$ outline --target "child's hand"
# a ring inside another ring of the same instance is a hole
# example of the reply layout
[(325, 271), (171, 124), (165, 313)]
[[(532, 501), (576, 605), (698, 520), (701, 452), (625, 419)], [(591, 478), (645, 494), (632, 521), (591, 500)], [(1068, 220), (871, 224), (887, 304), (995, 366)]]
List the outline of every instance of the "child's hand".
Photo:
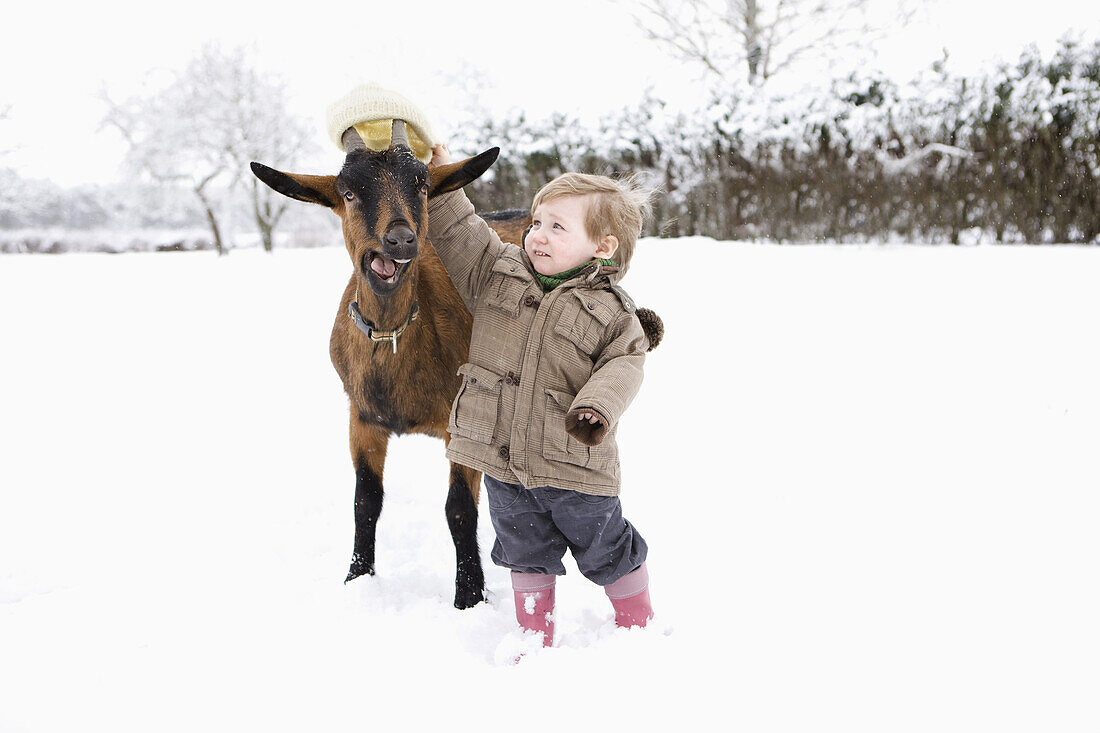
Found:
[(566, 431), (577, 440), (589, 446), (599, 445), (606, 435), (608, 428), (605, 420), (599, 413), (590, 408), (581, 408), (570, 411), (565, 418)]
[(435, 167), (447, 164), (451, 162), (449, 151), (445, 143), (441, 142), (432, 147), (432, 155), (429, 163), (429, 167)]

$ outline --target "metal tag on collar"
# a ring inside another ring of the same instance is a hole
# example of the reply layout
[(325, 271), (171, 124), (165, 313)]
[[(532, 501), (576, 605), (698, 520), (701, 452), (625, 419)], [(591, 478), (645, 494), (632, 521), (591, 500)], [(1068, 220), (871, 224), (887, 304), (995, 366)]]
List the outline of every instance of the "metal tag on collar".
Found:
[(393, 346), (393, 353), (397, 354), (397, 340), (404, 331), (418, 316), (418, 304), (414, 303), (412, 311), (407, 322), (398, 329), (392, 332), (377, 331), (373, 324), (362, 317), (356, 301), (351, 301), (349, 305), (348, 314), (355, 324), (370, 340), (375, 342), (390, 341)]

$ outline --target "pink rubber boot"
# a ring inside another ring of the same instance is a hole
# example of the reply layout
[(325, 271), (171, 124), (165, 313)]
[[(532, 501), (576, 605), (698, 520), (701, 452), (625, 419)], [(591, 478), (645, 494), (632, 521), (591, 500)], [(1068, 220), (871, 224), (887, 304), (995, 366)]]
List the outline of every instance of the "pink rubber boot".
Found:
[(533, 573), (521, 573), (513, 571), (511, 576), (515, 599), (516, 617), (521, 628), (525, 630), (541, 632), (543, 636), (543, 647), (551, 647), (553, 643), (554, 628), (553, 617), (556, 576)]
[(645, 627), (649, 619), (653, 618), (653, 613), (648, 590), (649, 578), (647, 567), (644, 562), (640, 567), (611, 584), (603, 587), (611, 602), (615, 611), (616, 626), (627, 628), (634, 626)]

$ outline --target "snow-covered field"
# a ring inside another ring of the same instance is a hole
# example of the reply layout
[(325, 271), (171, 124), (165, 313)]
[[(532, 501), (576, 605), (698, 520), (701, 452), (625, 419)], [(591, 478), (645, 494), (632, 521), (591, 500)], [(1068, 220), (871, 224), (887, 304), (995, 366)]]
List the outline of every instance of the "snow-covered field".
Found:
[(648, 539), (656, 620), (648, 630), (616, 631), (604, 594), (572, 570), (559, 586), (558, 648), (531, 651), (518, 667), (503, 662), (524, 644), (515, 633), (507, 574), (487, 559), (493, 533), (482, 503), (481, 544), (492, 602), (462, 613), (452, 608), (453, 552), (443, 514), (448, 469), (439, 442), (413, 436), (392, 441), (378, 549), (378, 576), (342, 585), (351, 551), (353, 472), (347, 452), (345, 397), (326, 356), (329, 329), (350, 265), (342, 248), (261, 252), (0, 257), (0, 731), (8, 731), (715, 730), (764, 731), (1097, 731), (1100, 682), (1100, 248), (775, 246), (682, 239), (644, 241), (625, 284), (639, 302), (663, 315), (668, 336), (648, 361), (646, 384), (621, 426), (625, 512)]

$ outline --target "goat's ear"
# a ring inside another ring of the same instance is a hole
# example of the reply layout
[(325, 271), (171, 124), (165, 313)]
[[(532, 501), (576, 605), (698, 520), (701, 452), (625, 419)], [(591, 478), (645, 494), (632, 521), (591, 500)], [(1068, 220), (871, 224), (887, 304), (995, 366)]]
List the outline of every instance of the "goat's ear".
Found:
[(326, 176), (283, 173), (253, 161), (250, 165), (252, 171), (260, 180), (279, 193), (298, 200), (333, 208), (339, 200), (336, 190), (336, 176)]
[(478, 155), (459, 162), (444, 165), (430, 168), (430, 186), (428, 195), (430, 197), (456, 190), (479, 178), (496, 160), (500, 151), (499, 147), (494, 147)]

